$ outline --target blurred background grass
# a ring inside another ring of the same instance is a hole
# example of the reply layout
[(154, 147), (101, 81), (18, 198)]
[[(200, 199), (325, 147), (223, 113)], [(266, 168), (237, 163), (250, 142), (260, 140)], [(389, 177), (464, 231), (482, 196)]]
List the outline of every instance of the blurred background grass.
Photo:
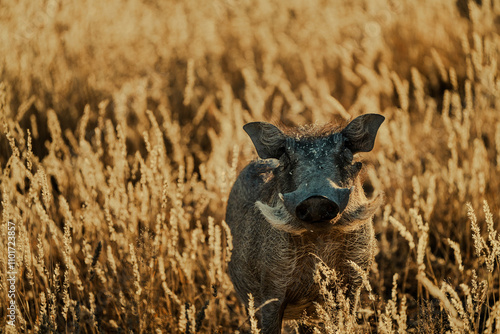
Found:
[[(387, 116), (374, 151), (363, 157), (372, 164), (366, 172), (366, 192), (385, 191), (387, 204), (374, 218), (380, 249), (370, 275), (376, 301), (362, 304), (360, 331), (446, 332), (457, 318), (474, 333), (494, 329), (500, 313), (496, 234), (499, 206), (500, 132), (498, 63), (500, 2), (496, 1), (364, 1), (255, 1), (217, 0), (209, 2), (127, 0), (65, 2), (49, 1), (3, 1), (0, 10), (0, 151), (2, 216), (1, 239), (7, 240), (7, 220), (17, 221), (18, 311), (17, 325), (20, 332), (119, 332), (127, 329), (136, 332), (228, 332), (248, 328), (248, 322), (224, 269), (230, 254), (230, 236), (223, 221), (228, 193), (238, 171), (256, 155), (241, 126), (251, 120), (265, 120), (288, 125), (341, 121), (372, 111)], [(478, 250), (467, 202), (475, 212), (487, 246)], [(418, 274), (445, 292), (444, 281), (456, 290), (456, 298), (449, 292), (439, 298)], [(7, 242), (0, 243), (1, 282), (6, 279)], [(443, 297), (462, 303), (465, 311), (455, 314), (444, 306)], [(400, 274), (396, 297), (392, 295), (394, 273)], [(390, 309), (404, 298), (407, 311)], [(406, 240), (396, 225), (399, 221), (407, 232)], [(493, 218), (487, 216), (483, 200), (488, 202)], [(461, 260), (448, 239), (458, 244)], [(1, 293), (1, 305), (7, 305), (6, 293)], [(410, 247), (408, 234), (413, 237), (415, 248)]]

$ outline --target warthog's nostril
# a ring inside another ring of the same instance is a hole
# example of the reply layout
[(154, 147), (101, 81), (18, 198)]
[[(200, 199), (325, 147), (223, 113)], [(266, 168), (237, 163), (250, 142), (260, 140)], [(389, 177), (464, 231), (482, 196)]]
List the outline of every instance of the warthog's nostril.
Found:
[(311, 219), (308, 206), (306, 202), (305, 204), (306, 201), (298, 205), (296, 209), (296, 217), (303, 221), (310, 221)]
[(312, 223), (322, 222), (326, 222), (331, 220), (336, 217), (339, 212), (339, 206), (334, 202), (326, 198), (319, 196), (314, 196), (307, 199), (302, 202), (297, 206), (295, 211), (297, 218), (305, 222)]
[(339, 207), (336, 203), (326, 200), (329, 202), (324, 203), (322, 209), (324, 210), (320, 210), (322, 215), (324, 219), (330, 220), (336, 217), (339, 212)]

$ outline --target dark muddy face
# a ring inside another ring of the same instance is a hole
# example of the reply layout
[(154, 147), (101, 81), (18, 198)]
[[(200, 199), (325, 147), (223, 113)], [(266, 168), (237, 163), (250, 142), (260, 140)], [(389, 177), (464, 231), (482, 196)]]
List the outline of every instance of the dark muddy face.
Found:
[(345, 145), (343, 137), (338, 133), (322, 138), (309, 138), (299, 139), (287, 138), (285, 148), (285, 152), (280, 158), (281, 170), (277, 175), (280, 179), (284, 205), (289, 212), (302, 222), (312, 224), (330, 222), (345, 210), (348, 204), (353, 182), (361, 167), (360, 163), (352, 164), (353, 154)]
[(285, 230), (309, 229), (326, 227), (338, 221), (349, 206), (351, 202), (360, 202), (360, 191), (355, 189), (356, 181), (362, 166), (360, 162), (353, 163), (353, 155), (359, 152), (368, 152), (373, 148), (375, 137), (379, 127), (384, 120), (383, 116), (375, 114), (368, 114), (360, 116), (347, 125), (342, 131), (311, 135), (306, 132), (298, 135), (287, 135), (271, 124), (258, 122), (246, 124), (244, 128), (250, 136), (260, 157), (266, 159), (273, 158), (279, 161), (273, 173), (276, 187), (275, 194), (271, 203), (256, 202), (257, 207), (272, 225)]

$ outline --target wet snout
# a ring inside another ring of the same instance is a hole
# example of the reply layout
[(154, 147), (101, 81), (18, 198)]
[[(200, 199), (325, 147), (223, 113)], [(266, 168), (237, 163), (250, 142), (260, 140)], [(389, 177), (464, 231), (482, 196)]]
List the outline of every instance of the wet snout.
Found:
[(314, 196), (305, 200), (298, 205), (295, 211), (297, 218), (303, 221), (308, 223), (325, 222), (332, 220), (336, 217), (340, 210), (338, 204), (332, 201), (325, 197), (318, 196)]
[(315, 191), (305, 191), (305, 189), (299, 189), (293, 192), (284, 194), (284, 200), (285, 206), (289, 212), (293, 214), (300, 220), (307, 223), (318, 223), (331, 221), (340, 213), (344, 211), (348, 204), (351, 190), (348, 188), (333, 188), (328, 187), (327, 189), (319, 189)]

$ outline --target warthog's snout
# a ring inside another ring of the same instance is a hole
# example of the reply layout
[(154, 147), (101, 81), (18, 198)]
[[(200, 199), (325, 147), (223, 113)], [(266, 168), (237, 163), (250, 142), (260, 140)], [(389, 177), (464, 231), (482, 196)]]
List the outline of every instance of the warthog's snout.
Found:
[(332, 221), (338, 214), (343, 212), (348, 205), (351, 189), (347, 188), (334, 188), (332, 187), (322, 191), (305, 191), (299, 188), (298, 190), (283, 195), (285, 206), (290, 213), (295, 215), (300, 220), (307, 223), (318, 223)]
[(326, 198), (318, 196), (313, 196), (300, 203), (297, 207), (295, 211), (297, 218), (305, 222), (310, 223), (314, 223), (327, 222), (331, 220), (336, 217), (340, 210), (338, 204)]

